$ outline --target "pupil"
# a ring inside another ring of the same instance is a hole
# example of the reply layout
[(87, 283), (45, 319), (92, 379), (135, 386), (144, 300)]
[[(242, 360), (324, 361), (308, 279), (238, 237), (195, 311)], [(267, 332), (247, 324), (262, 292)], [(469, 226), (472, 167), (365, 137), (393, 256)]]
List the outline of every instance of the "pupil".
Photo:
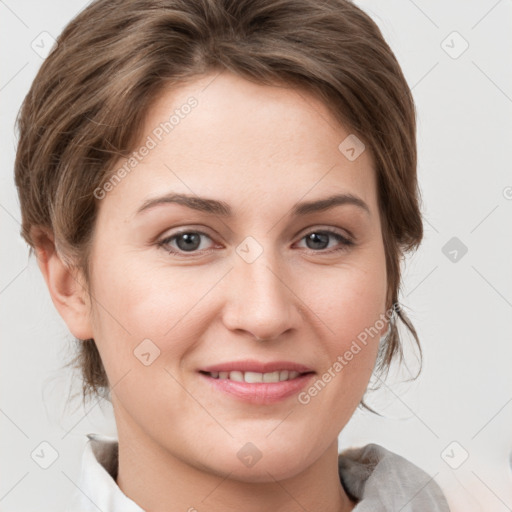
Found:
[(328, 235), (324, 233), (325, 234), (319, 233), (311, 233), (307, 238), (307, 242), (312, 241), (314, 246), (312, 247), (307, 243), (308, 247), (311, 248), (318, 249), (322, 249), (326, 247), (319, 247), (314, 245), (320, 243), (320, 245), (327, 244), (328, 244)]
[[(181, 250), (189, 251), (192, 250), (197, 249), (200, 243), (200, 238), (198, 234), (192, 233), (183, 233), (177, 240), (177, 244)], [(185, 242), (185, 244), (179, 243), (183, 241)]]

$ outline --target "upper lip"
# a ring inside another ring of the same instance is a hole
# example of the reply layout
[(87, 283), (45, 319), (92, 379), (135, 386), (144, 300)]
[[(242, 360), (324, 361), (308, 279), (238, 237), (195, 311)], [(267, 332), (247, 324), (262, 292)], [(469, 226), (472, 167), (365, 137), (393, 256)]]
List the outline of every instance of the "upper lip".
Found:
[(240, 361), (232, 361), (201, 368), (200, 371), (211, 373), (212, 372), (225, 372), (236, 371), (247, 372), (268, 373), (283, 370), (296, 371), (300, 373), (308, 373), (313, 371), (312, 369), (304, 365), (298, 363), (287, 361), (281, 361), (261, 362), (253, 360), (244, 360)]

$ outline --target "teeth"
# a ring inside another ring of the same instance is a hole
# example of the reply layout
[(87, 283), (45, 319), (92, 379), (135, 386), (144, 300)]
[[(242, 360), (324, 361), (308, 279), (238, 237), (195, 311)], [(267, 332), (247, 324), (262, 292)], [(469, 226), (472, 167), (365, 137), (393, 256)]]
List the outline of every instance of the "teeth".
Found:
[(244, 381), (244, 376), (243, 372), (237, 371), (233, 371), (229, 373), (227, 378), (228, 378), (235, 381), (242, 382)]
[(254, 372), (243, 372), (239, 371), (223, 372), (210, 372), (210, 377), (221, 379), (227, 379), (240, 382), (255, 383), (271, 383), (295, 379), (301, 374), (296, 371), (280, 370), (282, 371), (277, 371), (264, 373)]
[(279, 371), (275, 371), (275, 372), (268, 373), (264, 373), (263, 376), (263, 382), (279, 382), (280, 380), (280, 373)]
[[(263, 375), (265, 374), (254, 372), (244, 372), (243, 377), (246, 383), (259, 383), (263, 382)], [(233, 373), (239, 373), (237, 372), (230, 372), (230, 378)]]

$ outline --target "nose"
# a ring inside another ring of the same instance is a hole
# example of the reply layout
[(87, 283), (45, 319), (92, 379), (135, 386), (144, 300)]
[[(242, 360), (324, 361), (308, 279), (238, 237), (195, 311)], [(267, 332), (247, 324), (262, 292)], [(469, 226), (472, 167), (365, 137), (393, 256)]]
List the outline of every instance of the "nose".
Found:
[(268, 251), (264, 251), (256, 261), (249, 263), (236, 255), (234, 267), (228, 275), (228, 298), (224, 304), (223, 323), (229, 330), (248, 333), (253, 337), (259, 340), (273, 340), (278, 338), (298, 327), (302, 317), (301, 312), (301, 300), (293, 293), (294, 281), (290, 276), (291, 272), (285, 270), (285, 265), (266, 255)]

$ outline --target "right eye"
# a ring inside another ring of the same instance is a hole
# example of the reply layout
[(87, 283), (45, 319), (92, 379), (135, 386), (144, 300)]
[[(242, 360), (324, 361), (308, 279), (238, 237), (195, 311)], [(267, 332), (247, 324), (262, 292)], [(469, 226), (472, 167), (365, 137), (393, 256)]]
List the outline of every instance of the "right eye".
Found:
[(158, 243), (158, 246), (164, 248), (170, 254), (182, 255), (188, 253), (192, 253), (197, 254), (205, 251), (210, 252), (206, 249), (197, 250), (202, 246), (202, 242), (201, 238), (204, 237), (211, 240), (211, 239), (207, 234), (200, 231), (187, 230), (183, 230), (165, 238)]

